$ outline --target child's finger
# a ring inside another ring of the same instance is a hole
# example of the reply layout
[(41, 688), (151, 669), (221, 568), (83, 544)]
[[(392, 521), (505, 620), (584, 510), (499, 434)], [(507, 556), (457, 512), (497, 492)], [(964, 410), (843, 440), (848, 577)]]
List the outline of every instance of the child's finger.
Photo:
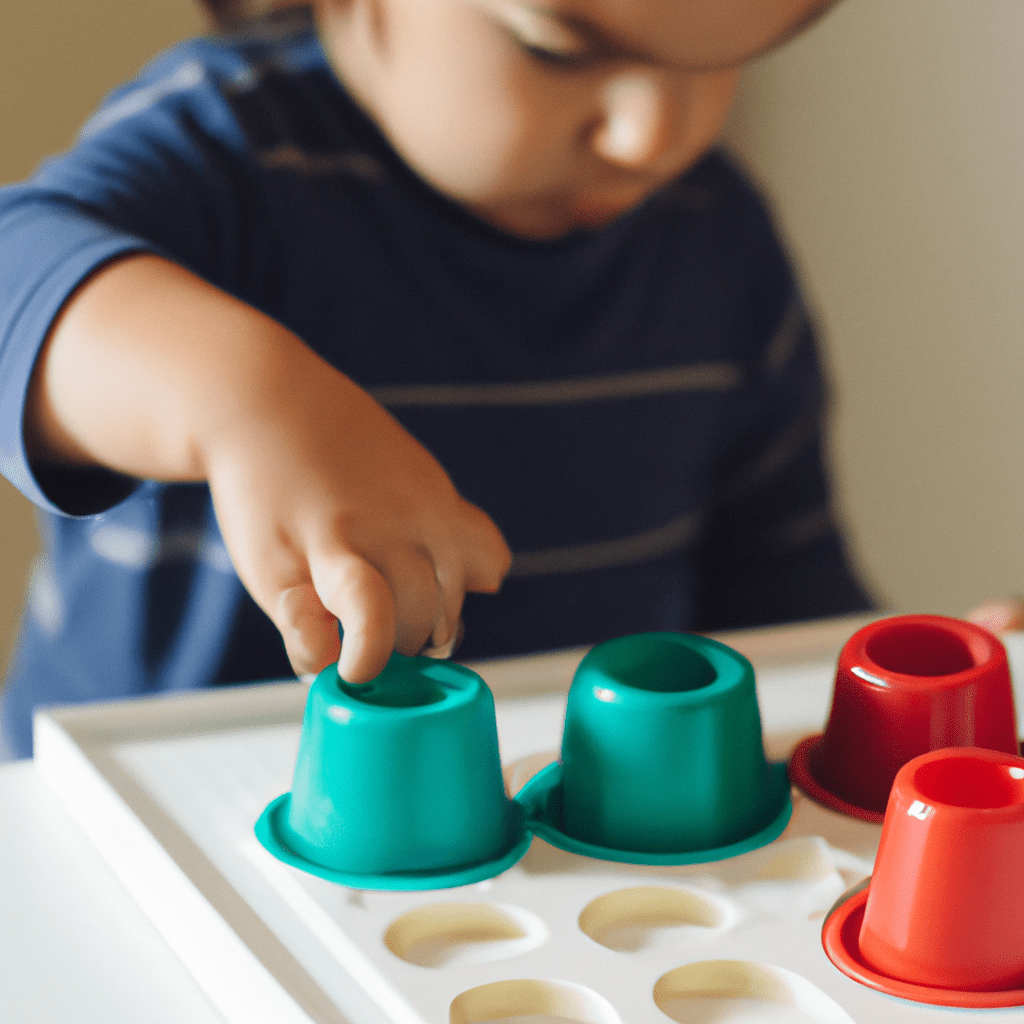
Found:
[(440, 573), (438, 577), (441, 590), (441, 612), (430, 634), (426, 639), (421, 649), (439, 652), (448, 651), (448, 653), (436, 653), (431, 656), (448, 657), (456, 644), (461, 641), (461, 634), (456, 639), (456, 635), (463, 628), (461, 614), (465, 591), (460, 573), (456, 582)]
[(331, 558), (320, 557), (312, 561), (310, 567), (314, 586), (323, 604), (340, 621), (343, 633), (338, 664), (340, 676), (347, 682), (356, 684), (368, 682), (383, 670), (394, 648), (397, 627), (395, 602), (389, 583), (377, 569), (363, 558), (345, 552)]
[(500, 531), (493, 521), (480, 509), (467, 503), (467, 515), (464, 530), (466, 556), (462, 583), (464, 592), (497, 593), (512, 564), (512, 554)]
[(419, 652), (421, 656), (438, 659), (447, 659), (452, 658), (464, 638), (465, 628), (461, 617), (456, 623), (454, 629), (448, 630), (448, 635), (443, 636), (436, 631), (432, 637), (430, 645), (426, 647)]
[[(415, 655), (427, 645), (438, 628), (443, 628), (445, 613), (445, 599), (442, 585), (431, 554), (425, 547), (399, 549), (381, 568), (393, 596), (396, 617), (395, 650), (407, 656)], [(461, 605), (461, 591), (458, 600)]]
[(434, 569), (440, 592), (441, 611), (424, 646), (432, 657), (449, 657), (462, 638), (464, 627), (461, 615), (466, 592), (494, 593), (498, 590), (511, 564), (511, 553), (500, 531), (491, 519), (477, 507), (463, 500), (459, 525), (459, 545), (455, 548), (442, 544), (435, 554)]
[(317, 673), (339, 657), (340, 647), (337, 618), (325, 608), (311, 583), (305, 583), (286, 588), (279, 594), (273, 620), (282, 636), (290, 664), (297, 675)]

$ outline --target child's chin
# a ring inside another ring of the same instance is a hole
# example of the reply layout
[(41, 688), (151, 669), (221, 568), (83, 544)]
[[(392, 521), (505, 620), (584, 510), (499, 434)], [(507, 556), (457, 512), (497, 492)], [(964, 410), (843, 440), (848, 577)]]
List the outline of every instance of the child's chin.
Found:
[(613, 210), (574, 210), (563, 216), (552, 219), (546, 223), (537, 223), (517, 228), (506, 227), (505, 230), (516, 236), (527, 240), (544, 241), (556, 240), (581, 231), (598, 231), (610, 225), (627, 211), (620, 208)]
[(510, 212), (476, 207), (473, 211), (485, 221), (507, 234), (526, 240), (539, 241), (555, 240), (582, 230), (598, 230), (609, 225), (631, 209), (635, 204), (618, 204), (579, 202), (571, 205), (553, 204), (550, 208)]
[(619, 218), (636, 204), (630, 203), (608, 203), (581, 201), (575, 205), (572, 211), (573, 218), (576, 223), (586, 226), (604, 226)]

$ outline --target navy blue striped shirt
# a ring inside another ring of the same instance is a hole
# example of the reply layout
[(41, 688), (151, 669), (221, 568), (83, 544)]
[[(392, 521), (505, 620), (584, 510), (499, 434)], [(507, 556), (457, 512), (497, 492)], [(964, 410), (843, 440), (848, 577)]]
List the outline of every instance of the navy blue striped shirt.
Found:
[(800, 619), (862, 609), (869, 601), (849, 568), (834, 520), (820, 449), (824, 391), (815, 342), (792, 272), (759, 196), (720, 152), (711, 153), (682, 178), (609, 227), (542, 242), (512, 238), (483, 223), (415, 177), (339, 85), (304, 13), (261, 22), (234, 38), (193, 40), (161, 56), (99, 109), (70, 153), (43, 165), (30, 182), (0, 190), (0, 469), (41, 508), (46, 549), (35, 571), (3, 708), (5, 727), (17, 750), (28, 751), (31, 707), (289, 675), (282, 643), (238, 582), (217, 528), (206, 486), (132, 482), (105, 472), (32, 471), (20, 435), (24, 397), (33, 361), (54, 317), (75, 287), (102, 263), (133, 250), (162, 254), (276, 318), (378, 398), (444, 465), (463, 495), (493, 516), (514, 551), (513, 571), (499, 596), (467, 598), (465, 659), (549, 649), (650, 629), (712, 629)]

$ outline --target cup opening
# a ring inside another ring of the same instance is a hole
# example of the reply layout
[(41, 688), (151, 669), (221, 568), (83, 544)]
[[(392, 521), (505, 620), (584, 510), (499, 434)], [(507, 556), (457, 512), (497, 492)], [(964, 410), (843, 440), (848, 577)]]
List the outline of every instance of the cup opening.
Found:
[(896, 622), (891, 628), (879, 631), (869, 638), (865, 646), (865, 653), (879, 668), (896, 674), (933, 677), (955, 674), (975, 667), (981, 660), (976, 658), (965, 640), (951, 631), (933, 625)]
[(914, 773), (914, 787), (925, 801), (956, 807), (978, 809), (992, 809), (1024, 804), (1024, 769), (1014, 765), (962, 756), (930, 761), (920, 766)]
[(611, 644), (603, 652), (602, 669), (606, 674), (635, 689), (651, 692), (666, 693), (694, 691), (711, 685), (718, 677), (717, 670), (707, 658), (690, 648), (668, 638), (644, 637), (642, 643)]
[(364, 685), (340, 684), (348, 697), (365, 704), (381, 707), (398, 709), (426, 706), (444, 701), (448, 695), (447, 689), (438, 681), (420, 676), (408, 675), (402, 678), (372, 681)]

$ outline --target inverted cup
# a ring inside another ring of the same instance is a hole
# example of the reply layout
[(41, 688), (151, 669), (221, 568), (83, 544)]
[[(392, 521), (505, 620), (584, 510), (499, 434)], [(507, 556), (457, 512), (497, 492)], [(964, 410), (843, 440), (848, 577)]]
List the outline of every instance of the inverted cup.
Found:
[(1022, 1005), (1024, 1001), (1024, 877), (1019, 861), (1024, 844), (1024, 758), (980, 748), (954, 748), (931, 752), (912, 759), (897, 773), (887, 807), (879, 849), (869, 886), (832, 913), (822, 934), (826, 952), (845, 973), (881, 991), (929, 1003), (969, 1007)]
[(533, 831), (559, 846), (593, 856), (644, 863), (686, 863), (730, 855), (771, 840), (783, 830), (790, 814), (789, 789), (783, 766), (769, 766), (764, 755), (753, 670), (743, 655), (709, 638), (678, 633), (649, 633), (613, 640), (595, 647), (579, 665), (568, 697), (560, 762), (546, 769), (521, 791)]
[(518, 806), (506, 798), (502, 782), (493, 699), (482, 678), (458, 664), (394, 654), (384, 672), (369, 684), (354, 687), (340, 679), (334, 665), (321, 672), (309, 691), (291, 792), (270, 804), (257, 826), (257, 836), (276, 856), (314, 873), (366, 888), (428, 888), (477, 880), (503, 870), (521, 856), (529, 842)]
[(831, 708), (824, 735), (808, 737), (795, 749), (790, 768), (792, 781), (816, 800), (840, 812), (881, 823), (894, 777), (903, 765), (920, 754), (947, 747), (981, 747), (1016, 754), (1015, 709), (1006, 652), (999, 640), (985, 629), (957, 619), (931, 615), (909, 615), (886, 619), (867, 625), (852, 636), (840, 653)]

